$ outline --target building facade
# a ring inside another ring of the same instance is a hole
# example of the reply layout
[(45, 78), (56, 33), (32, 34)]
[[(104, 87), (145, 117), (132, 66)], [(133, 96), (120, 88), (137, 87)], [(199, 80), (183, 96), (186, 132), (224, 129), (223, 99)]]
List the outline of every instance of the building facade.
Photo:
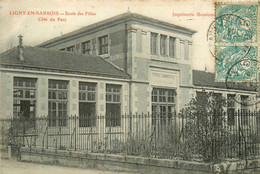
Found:
[(129, 88), (129, 94), (130, 102), (129, 104), (130, 112), (146, 112), (158, 112), (166, 114), (170, 112), (179, 111), (185, 104), (189, 102), (192, 91), (192, 36), (195, 31), (151, 18), (137, 14), (128, 12), (91, 25), (50, 40), (39, 45), (41, 47), (63, 51), (70, 51), (75, 53), (84, 54), (97, 55), (111, 62), (117, 66), (125, 70), (131, 77)]
[(234, 125), (237, 117), (239, 114), (237, 113), (246, 114), (253, 113), (259, 110), (257, 102), (257, 86), (251, 86), (245, 83), (227, 83), (215, 82), (215, 77), (214, 73), (207, 72), (205, 71), (193, 70), (193, 77), (194, 93), (193, 97), (197, 97), (198, 100), (200, 96), (204, 94), (202, 93), (208, 93), (213, 92), (214, 94), (213, 95), (219, 96), (225, 98), (226, 100), (226, 104), (224, 108), (224, 112), (226, 113), (228, 122), (230, 125)]
[(77, 115), (82, 115), (87, 117), (95, 115), (103, 115), (113, 113), (115, 117), (129, 112), (129, 75), (122, 70), (116, 67), (107, 61), (97, 56), (89, 56), (57, 51), (53, 50), (33, 47), (26, 47), (18, 46), (18, 47), (1, 54), (1, 118), (8, 118), (12, 117), (16, 118), (20, 116), (33, 118), (34, 117), (48, 116), (52, 123), (49, 125), (56, 126), (63, 123), (58, 122), (59, 119), (64, 120), (69, 116)]
[(247, 111), (252, 111), (257, 109), (255, 105), (240, 105), (249, 101), (254, 101), (256, 97), (256, 90), (245, 85), (241, 86), (232, 86), (229, 90), (224, 83), (215, 83), (213, 73), (192, 70), (192, 36), (195, 31), (137, 14), (128, 12), (91, 25), (45, 42), (36, 47), (23, 47), (21, 39), (19, 47), (1, 54), (1, 94), (6, 97), (1, 98), (1, 115), (5, 117), (16, 116), (22, 113), (26, 115), (30, 113), (37, 116), (56, 115), (86, 115), (105, 115), (111, 113), (118, 115), (132, 113), (160, 113), (166, 115), (170, 113), (180, 111), (198, 92), (213, 91), (228, 99), (234, 99), (238, 102), (230, 101), (231, 105), (228, 112), (240, 109)]

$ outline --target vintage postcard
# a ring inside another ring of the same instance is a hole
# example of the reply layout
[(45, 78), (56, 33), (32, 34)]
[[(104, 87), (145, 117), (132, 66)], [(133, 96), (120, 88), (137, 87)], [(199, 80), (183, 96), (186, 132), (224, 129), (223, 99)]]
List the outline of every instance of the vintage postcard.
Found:
[(260, 1), (228, 0), (93, 0), (30, 0), (20, 1), (0, 0), (0, 155), (1, 159), (0, 170), (2, 174), (23, 173), (127, 173), (196, 173), (260, 172), (260, 38)]

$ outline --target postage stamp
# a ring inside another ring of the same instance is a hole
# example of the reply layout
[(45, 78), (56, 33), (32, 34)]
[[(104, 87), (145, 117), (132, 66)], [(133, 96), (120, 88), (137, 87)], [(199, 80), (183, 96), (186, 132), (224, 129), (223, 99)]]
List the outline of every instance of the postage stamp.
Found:
[(215, 47), (216, 55), (216, 64), (215, 68), (216, 76), (215, 80), (221, 82), (225, 82), (228, 77), (228, 82), (246, 82), (244, 81), (253, 82), (257, 82), (258, 75), (257, 74), (257, 60), (256, 62), (258, 55), (258, 47), (254, 46), (250, 47), (244, 46), (217, 46)]
[(224, 82), (228, 80), (230, 82), (251, 82), (255, 83), (259, 81), (258, 73), (259, 45), (258, 34), (259, 36), (259, 5), (252, 3), (246, 4), (242, 3), (231, 4), (233, 3), (219, 3), (215, 2), (215, 44), (214, 48), (215, 62), (215, 81), (220, 82)]
[(216, 19), (215, 23), (216, 31), (216, 41), (217, 43), (224, 42), (229, 42), (233, 43), (242, 42), (257, 42), (257, 23), (258, 9), (258, 5), (233, 4), (216, 4), (215, 8), (216, 12)]

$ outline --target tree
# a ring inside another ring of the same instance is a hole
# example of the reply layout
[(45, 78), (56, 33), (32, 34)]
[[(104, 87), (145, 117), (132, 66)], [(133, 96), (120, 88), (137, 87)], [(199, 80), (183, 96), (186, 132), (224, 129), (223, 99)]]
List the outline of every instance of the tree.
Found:
[(212, 92), (208, 93), (204, 92), (198, 92), (196, 97), (192, 99), (188, 106), (181, 111), (185, 119), (185, 123), (183, 135), (185, 140), (184, 147), (184, 153), (188, 157), (196, 155), (203, 158), (205, 162), (206, 161), (213, 161), (218, 162), (223, 155), (226, 139), (227, 138), (226, 119), (223, 108), (226, 104), (225, 99), (220, 95)]

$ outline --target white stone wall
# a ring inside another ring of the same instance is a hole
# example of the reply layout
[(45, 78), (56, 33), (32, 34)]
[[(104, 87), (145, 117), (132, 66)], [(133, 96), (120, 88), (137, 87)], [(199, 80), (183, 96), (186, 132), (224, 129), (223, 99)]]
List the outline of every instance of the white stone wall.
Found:
[(36, 91), (36, 117), (44, 116), (48, 115), (48, 79), (59, 80), (64, 80), (69, 81), (68, 88), (68, 115), (79, 115), (79, 102), (78, 95), (79, 89), (78, 91), (80, 81), (85, 82), (90, 82), (97, 83), (96, 94), (96, 115), (104, 115), (106, 111), (106, 93), (106, 84), (117, 84), (122, 86), (121, 91), (121, 102), (122, 100), (121, 109), (121, 113), (129, 114), (129, 84), (128, 80), (123, 80), (111, 78), (103, 78), (90, 76), (78, 75), (71, 75), (63, 73), (40, 72), (34, 71), (6, 69), (1, 69), (0, 76), (1, 74), (1, 118), (12, 117), (13, 113), (13, 78), (18, 77), (37, 78)]
[[(179, 32), (171, 31), (158, 26), (154, 26), (146, 24), (142, 24), (138, 23), (129, 23), (128, 28), (128, 52), (130, 52), (128, 55), (128, 71), (132, 76), (132, 83), (131, 98), (132, 102), (131, 107), (131, 111), (140, 113), (146, 110), (151, 112), (151, 94), (152, 88), (163, 88), (168, 89), (177, 88), (177, 100), (176, 107), (177, 111), (183, 107), (190, 101), (192, 92), (192, 36)], [(176, 84), (171, 85), (165, 81), (160, 84), (153, 84), (156, 79), (149, 75), (151, 69), (156, 68), (158, 72), (162, 71), (177, 72), (178, 75)], [(158, 33), (157, 42), (157, 54), (152, 56), (151, 51), (151, 33)], [(166, 38), (166, 56), (160, 56), (160, 36), (165, 34)], [(169, 56), (169, 40), (170, 36), (176, 38), (175, 43), (175, 55), (173, 58)], [(189, 50), (187, 55), (185, 59), (185, 50)], [(186, 45), (189, 48), (185, 48)], [(141, 47), (141, 53), (139, 47)], [(148, 104), (147, 106), (146, 101)]]

